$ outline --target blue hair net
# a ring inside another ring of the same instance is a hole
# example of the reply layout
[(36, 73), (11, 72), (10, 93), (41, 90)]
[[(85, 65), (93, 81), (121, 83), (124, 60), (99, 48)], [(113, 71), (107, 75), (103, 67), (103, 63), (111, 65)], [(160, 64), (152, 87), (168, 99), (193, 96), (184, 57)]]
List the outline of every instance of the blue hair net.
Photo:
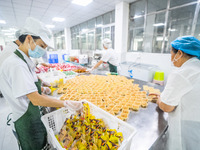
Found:
[(172, 47), (178, 50), (180, 50), (187, 54), (189, 54), (195, 56), (199, 59), (200, 59), (200, 41), (194, 37), (192, 36), (182, 36), (184, 37), (179, 37), (175, 40), (171, 42)]

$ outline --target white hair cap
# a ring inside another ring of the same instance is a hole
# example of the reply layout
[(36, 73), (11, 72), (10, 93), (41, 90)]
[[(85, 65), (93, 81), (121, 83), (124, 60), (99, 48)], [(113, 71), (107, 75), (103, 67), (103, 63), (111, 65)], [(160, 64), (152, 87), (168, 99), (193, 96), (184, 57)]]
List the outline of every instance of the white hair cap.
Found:
[(106, 48), (111, 48), (112, 46), (112, 41), (109, 39), (107, 38), (103, 40), (102, 43)]
[(42, 39), (45, 44), (52, 48), (54, 48), (54, 43), (52, 37), (52, 33), (43, 23), (36, 19), (31, 17), (29, 17), (26, 19), (25, 26), (21, 29), (20, 34), (21, 35), (26, 35), (26, 34), (34, 36), (38, 36)]

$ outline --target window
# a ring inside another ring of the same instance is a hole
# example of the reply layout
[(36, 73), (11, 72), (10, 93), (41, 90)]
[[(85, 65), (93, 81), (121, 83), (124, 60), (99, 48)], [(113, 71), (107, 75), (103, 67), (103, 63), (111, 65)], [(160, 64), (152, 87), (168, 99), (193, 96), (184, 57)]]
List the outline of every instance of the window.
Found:
[(88, 49), (90, 50), (94, 50), (95, 48), (95, 33), (93, 30), (92, 32), (88, 32)]
[(166, 9), (167, 7), (168, 0), (148, 0), (147, 3), (147, 11), (148, 13), (160, 11)]
[(95, 28), (95, 24), (96, 22), (95, 18), (88, 21), (88, 29), (94, 29)]
[(164, 52), (167, 53), (171, 52), (170, 51), (170, 43), (178, 37), (181, 36), (188, 35), (192, 35), (192, 27), (193, 21), (196, 5), (195, 3), (195, 5), (191, 5), (175, 9), (170, 10), (169, 13), (167, 28), (166, 37), (168, 39), (168, 43), (167, 47)]
[(55, 49), (58, 50), (62, 50), (66, 49), (65, 44), (65, 40), (64, 31), (61, 31), (55, 34), (54, 35), (54, 39)]
[(170, 0), (170, 8), (177, 6), (183, 5), (184, 4), (192, 2), (196, 2), (198, 0)]
[(102, 28), (96, 28), (96, 48), (97, 50), (101, 50), (102, 48)]
[(115, 32), (115, 27), (113, 23), (115, 22), (115, 11), (112, 11), (105, 14), (92, 19), (70, 28), (71, 32), (71, 39), (72, 49), (81, 49), (83, 53), (86, 50), (97, 50), (95, 49), (101, 50), (102, 48), (102, 39), (104, 38), (108, 38), (112, 40), (113, 44), (113, 48), (114, 48), (114, 44), (115, 38), (114, 40)]
[(129, 36), (128, 47), (128, 51), (132, 52), (137, 51), (155, 53), (170, 53), (170, 43), (178, 37), (188, 35), (192, 35), (200, 39), (200, 15), (200, 11), (199, 13), (200, 5), (196, 5), (200, 2), (196, 0), (161, 0), (163, 1), (157, 0), (141, 0), (130, 4)]
[(134, 17), (135, 18), (145, 14), (145, 0), (142, 0), (138, 1), (134, 3), (133, 2), (130, 6), (130, 17)]
[(199, 10), (197, 21), (196, 28), (194, 34), (194, 36), (200, 40), (200, 12)]
[(144, 52), (147, 52), (160, 53), (162, 49), (163, 37), (164, 30), (165, 16), (165, 12), (163, 12), (161, 13), (149, 15), (147, 17), (147, 21), (145, 34), (144, 45)]
[(111, 22), (111, 13), (110, 12), (103, 15), (103, 23), (104, 25), (112, 23)]

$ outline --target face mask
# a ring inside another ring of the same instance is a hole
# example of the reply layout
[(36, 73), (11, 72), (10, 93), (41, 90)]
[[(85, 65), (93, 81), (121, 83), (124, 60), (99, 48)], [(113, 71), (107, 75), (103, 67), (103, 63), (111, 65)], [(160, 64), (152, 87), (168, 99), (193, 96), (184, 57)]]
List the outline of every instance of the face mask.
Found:
[[(36, 46), (34, 50), (30, 50), (32, 49), (30, 48), (29, 47), (28, 53), (30, 57), (34, 58), (38, 58), (42, 57), (45, 53), (45, 49), (44, 49), (38, 45), (36, 45), (35, 41), (34, 43)], [(30, 47), (30, 43), (29, 46)]]
[(178, 59), (174, 58), (176, 57), (177, 53), (176, 53), (173, 60), (171, 62), (171, 66), (173, 67), (177, 67), (175, 66), (174, 66), (174, 62), (176, 62), (182, 57), (181, 55)]

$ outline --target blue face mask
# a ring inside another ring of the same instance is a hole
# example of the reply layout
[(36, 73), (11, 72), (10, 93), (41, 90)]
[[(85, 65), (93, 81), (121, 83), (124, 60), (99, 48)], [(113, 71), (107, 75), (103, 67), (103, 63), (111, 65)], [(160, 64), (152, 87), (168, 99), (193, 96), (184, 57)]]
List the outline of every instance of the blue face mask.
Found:
[[(30, 57), (34, 58), (38, 58), (42, 57), (45, 53), (46, 52), (45, 49), (44, 49), (38, 45), (36, 45), (35, 41), (34, 43), (36, 46), (34, 50), (30, 50), (32, 49), (30, 48), (29, 47), (28, 53)], [(28, 46), (30, 47), (30, 45)]]

